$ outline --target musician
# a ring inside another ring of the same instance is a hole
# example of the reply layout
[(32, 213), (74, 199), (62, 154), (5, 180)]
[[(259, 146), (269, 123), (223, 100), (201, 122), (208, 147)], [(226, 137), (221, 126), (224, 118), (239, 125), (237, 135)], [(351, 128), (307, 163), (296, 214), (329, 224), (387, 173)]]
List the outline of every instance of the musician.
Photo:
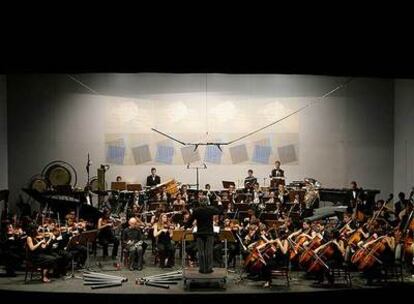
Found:
[(260, 189), (259, 183), (256, 182), (253, 187), (253, 195), (252, 200), (253, 204), (258, 205), (261, 201), (263, 197), (263, 193)]
[(144, 241), (144, 236), (141, 229), (139, 221), (135, 217), (131, 217), (128, 222), (128, 227), (123, 231), (122, 238), (123, 243), (125, 247), (128, 252), (128, 257), (129, 263), (128, 268), (132, 271), (136, 269), (140, 272), (143, 268), (143, 263), (144, 251), (147, 245)]
[(116, 178), (116, 182), (122, 182), (122, 177), (121, 176), (117, 176)]
[(161, 179), (160, 176), (156, 175), (156, 168), (152, 168), (151, 171), (151, 176), (150, 174), (147, 178), (146, 185), (148, 187), (152, 187), (157, 185), (161, 183)]
[(265, 281), (263, 288), (269, 288), (272, 282), (272, 278), (271, 271), (275, 269), (283, 267), (284, 268), (288, 266), (289, 257), (288, 252), (289, 243), (288, 243), (286, 230), (278, 230), (278, 238), (271, 242), (277, 247), (277, 251), (273, 255), (267, 262), (262, 269), (262, 277)]
[(275, 166), (272, 170), (270, 175), (268, 176), (271, 178), (281, 179), (285, 179), (284, 172), (285, 171), (280, 168), (281, 163), (279, 162), (281, 161), (275, 161)]
[(184, 199), (188, 204), (189, 200), (190, 196), (189, 197), (188, 190), (188, 186), (186, 185), (182, 185), (180, 191), (183, 201)]
[(407, 201), (405, 197), (405, 193), (404, 192), (400, 192), (398, 195), (399, 201), (397, 201), (394, 205), (394, 210), (397, 216), (401, 213), (402, 210), (406, 207), (407, 203)]
[(217, 196), (215, 192), (211, 191), (211, 187), (210, 184), (206, 184), (205, 187), (205, 194), (208, 200), (208, 205), (211, 205), (217, 198)]
[[(344, 260), (345, 252), (345, 246), (340, 234), (338, 230), (333, 230), (331, 234), (331, 240), (323, 245), (317, 248), (314, 252), (319, 258), (312, 263), (318, 263), (319, 259), (323, 261), (329, 268), (328, 270), (325, 266), (320, 267), (320, 271), (316, 272), (316, 276), (318, 280), (318, 283), (322, 283), (324, 281), (324, 277), (326, 277), (329, 283), (333, 285), (333, 278), (329, 272), (329, 269), (337, 267), (343, 264)], [(328, 255), (321, 254), (329, 245), (334, 254)]]
[(72, 257), (71, 253), (65, 249), (68, 244), (70, 236), (66, 233), (61, 233), (60, 228), (56, 227), (52, 225), (51, 229), (54, 236), (52, 239), (51, 244), (48, 248), (47, 253), (55, 257), (56, 259), (56, 271), (54, 274), (55, 277), (59, 277), (59, 275), (66, 275), (66, 272), (71, 263)]
[(160, 268), (166, 268), (164, 267), (170, 268), (174, 266), (174, 248), (172, 244), (173, 227), (169, 221), (167, 214), (164, 213), (160, 215), (158, 222), (154, 225), (154, 229), (153, 234), (156, 240), (156, 244), (159, 256), (160, 262)]
[(199, 273), (209, 273), (213, 272), (212, 266), (213, 260), (213, 247), (214, 239), (213, 220), (213, 216), (222, 213), (218, 209), (211, 206), (207, 206), (207, 201), (205, 200), (200, 202), (200, 207), (196, 208), (193, 212), (191, 216), (187, 225), (188, 226), (193, 223), (194, 220), (196, 220), (197, 226), (197, 230), (196, 237), (197, 247), (199, 255)]
[(7, 277), (14, 277), (16, 276), (15, 272), (22, 263), (24, 259), (25, 254), (23, 249), (24, 247), (22, 243), (27, 236), (20, 227), (15, 227), (10, 223), (6, 221), (6, 224), (1, 226), (5, 228), (1, 230), (0, 241), (0, 259), (3, 263), (5, 267)]
[(351, 188), (348, 194), (348, 198), (349, 206), (353, 207), (354, 208), (358, 199), (363, 192), (363, 190), (362, 188), (358, 188), (357, 182), (355, 181), (350, 182)]
[(186, 206), (186, 202), (182, 199), (182, 197), (181, 193), (177, 193), (176, 197), (173, 203), (173, 206), (181, 206), (183, 210)]
[(46, 237), (38, 233), (36, 226), (29, 227), (27, 240), (28, 256), (29, 260), (34, 264), (42, 269), (42, 283), (48, 283), (52, 281), (48, 277), (48, 272), (56, 268), (56, 258), (53, 256), (47, 253), (47, 248), (52, 240), (52, 237), (46, 239)]
[(113, 230), (115, 226), (113, 221), (110, 217), (110, 213), (109, 209), (104, 209), (102, 217), (98, 221), (98, 236), (99, 242), (103, 248), (103, 256), (106, 257), (108, 256), (108, 245), (112, 243), (113, 244), (112, 255), (112, 259), (115, 260), (117, 255), (118, 250), (119, 242), (118, 238), (114, 234)]
[[(187, 256), (188, 262), (190, 267), (194, 267), (193, 266), (197, 259), (196, 260), (197, 254), (197, 245), (195, 241), (186, 241), (185, 249)], [(186, 226), (188, 231), (192, 231), (194, 227), (193, 223), (190, 223), (191, 215), (186, 209), (184, 212), (183, 210), (183, 220), (181, 224), (181, 226), (185, 228)]]
[(284, 205), (289, 202), (289, 192), (285, 189), (285, 185), (281, 184), (279, 184), (278, 187), (278, 200), (282, 203), (280, 204)]
[(246, 192), (250, 192), (253, 187), (256, 182), (257, 184), (257, 178), (253, 176), (253, 171), (254, 170), (250, 169), (248, 171), (248, 176), (245, 178), (244, 183), (245, 190)]

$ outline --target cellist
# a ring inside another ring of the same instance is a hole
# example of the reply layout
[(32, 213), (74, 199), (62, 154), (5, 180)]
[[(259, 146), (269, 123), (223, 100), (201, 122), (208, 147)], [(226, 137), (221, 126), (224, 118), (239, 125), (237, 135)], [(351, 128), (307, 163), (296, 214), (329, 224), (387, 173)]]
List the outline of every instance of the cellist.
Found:
[[(324, 281), (325, 276), (330, 284), (334, 283), (333, 282), (333, 278), (328, 271), (333, 267), (340, 266), (344, 262), (345, 250), (345, 246), (339, 231), (335, 229), (331, 233), (331, 240), (323, 245), (319, 247), (314, 251), (315, 255), (314, 261), (309, 265), (308, 272), (315, 272), (319, 284)], [(321, 265), (323, 263), (326, 265)], [(318, 258), (315, 257), (318, 256)], [(316, 269), (316, 271), (313, 270)]]
[(278, 238), (271, 242), (277, 246), (277, 250), (271, 258), (267, 261), (266, 265), (263, 266), (262, 271), (262, 277), (265, 281), (263, 288), (268, 288), (271, 286), (272, 280), (271, 272), (276, 268), (281, 267), (287, 267), (289, 258), (288, 251), (289, 245), (287, 239), (288, 235), (284, 229), (280, 229), (277, 234), (278, 234)]

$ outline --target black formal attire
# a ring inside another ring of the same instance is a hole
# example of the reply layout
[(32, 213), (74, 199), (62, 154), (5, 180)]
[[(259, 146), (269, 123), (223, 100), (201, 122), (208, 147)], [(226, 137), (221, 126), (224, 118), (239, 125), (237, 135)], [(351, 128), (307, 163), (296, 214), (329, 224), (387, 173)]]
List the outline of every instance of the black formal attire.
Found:
[[(173, 267), (174, 265), (174, 249), (169, 231), (165, 232), (166, 231), (162, 231), (160, 235), (158, 235), (157, 240), (157, 247), (159, 255), (160, 263), (160, 267), (163, 268), (165, 267), (165, 262), (167, 258), (167, 267)], [(163, 229), (162, 227), (158, 229)]]
[(145, 250), (147, 246), (144, 240), (144, 236), (141, 229), (133, 229), (128, 227), (123, 231), (122, 238), (124, 245), (125, 243), (126, 250), (128, 250), (129, 264), (129, 269), (132, 270), (136, 268), (142, 269), (143, 259)]
[(284, 170), (280, 169), (281, 168), (277, 169), (274, 168), (271, 172), (271, 177), (274, 178), (280, 178), (284, 177)]
[(152, 187), (157, 185), (160, 184), (161, 184), (161, 180), (160, 176), (157, 175), (153, 176), (151, 175), (147, 177), (146, 186)]
[(99, 242), (103, 248), (103, 255), (104, 257), (108, 256), (108, 245), (112, 243), (113, 243), (112, 256), (112, 258), (116, 258), (118, 250), (119, 245), (119, 241), (117, 237), (115, 237), (112, 227), (105, 227), (98, 232), (98, 238)]
[(187, 224), (187, 227), (192, 226), (191, 225), (195, 219), (197, 222), (197, 230), (196, 237), (197, 247), (199, 255), (199, 273), (211, 273), (213, 270), (213, 253), (214, 239), (213, 220), (213, 216), (220, 214), (220, 210), (211, 206), (202, 206), (195, 209), (192, 214)]

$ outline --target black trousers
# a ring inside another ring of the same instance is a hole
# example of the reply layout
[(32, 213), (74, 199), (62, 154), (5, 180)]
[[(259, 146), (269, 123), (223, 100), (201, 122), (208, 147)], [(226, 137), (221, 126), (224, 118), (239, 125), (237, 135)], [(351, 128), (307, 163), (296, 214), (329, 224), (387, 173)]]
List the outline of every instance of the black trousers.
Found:
[(106, 233), (99, 236), (99, 242), (103, 248), (103, 255), (104, 257), (108, 256), (108, 245), (112, 243), (113, 245), (112, 253), (112, 257), (116, 257), (117, 255), (119, 244), (119, 240), (112, 234), (113, 233), (109, 234)]
[(158, 242), (157, 245), (160, 261), (160, 266), (162, 269), (165, 265), (165, 262), (168, 258), (167, 265), (171, 267), (174, 266), (174, 250), (173, 246), (171, 242)]
[(198, 235), (197, 238), (197, 246), (199, 259), (199, 272), (202, 273), (211, 273), (213, 270), (213, 256), (214, 236), (212, 235)]

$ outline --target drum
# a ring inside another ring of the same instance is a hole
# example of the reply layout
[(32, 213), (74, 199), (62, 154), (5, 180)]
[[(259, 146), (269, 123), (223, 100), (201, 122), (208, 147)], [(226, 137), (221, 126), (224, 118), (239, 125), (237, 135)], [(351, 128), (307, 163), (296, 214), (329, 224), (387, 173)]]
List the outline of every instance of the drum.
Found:
[(168, 181), (163, 185), (166, 187), (166, 192), (171, 195), (174, 196), (179, 192), (179, 186), (177, 182), (173, 179)]
[(39, 192), (42, 193), (46, 191), (48, 187), (46, 180), (40, 178), (37, 178), (33, 179), (30, 185), (30, 188)]

